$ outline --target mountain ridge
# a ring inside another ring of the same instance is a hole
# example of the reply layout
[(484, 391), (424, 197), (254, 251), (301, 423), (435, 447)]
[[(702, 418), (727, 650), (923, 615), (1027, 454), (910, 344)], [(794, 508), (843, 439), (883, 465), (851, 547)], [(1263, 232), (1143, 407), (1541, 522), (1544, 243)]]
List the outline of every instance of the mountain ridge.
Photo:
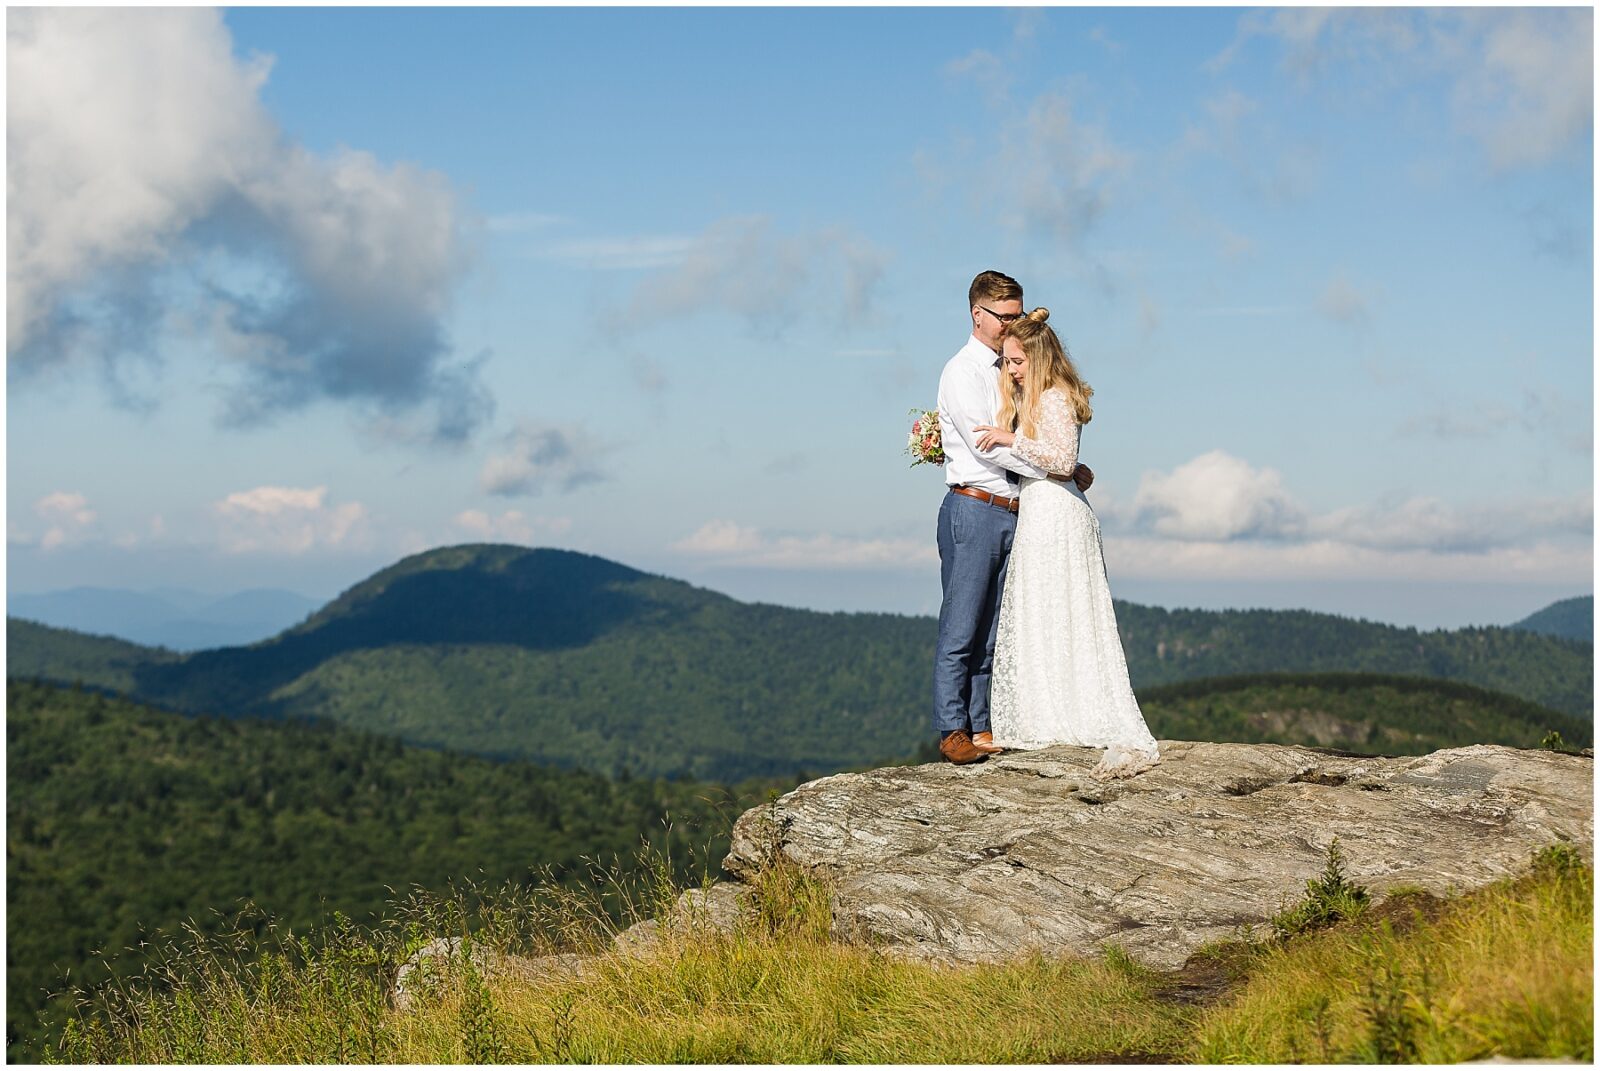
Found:
[[(935, 620), (901, 615), (826, 613), (751, 603), (580, 552), (467, 543), (411, 555), (355, 584), (297, 626), (253, 645), (140, 660), (125, 647), (99, 646), (115, 656), (111, 681), (94, 679), (86, 640), (74, 665), (84, 683), (116, 687), (145, 701), (186, 711), (324, 718), (430, 746), (568, 765), (719, 780), (846, 767), (901, 752), (925, 735)], [(1511, 629), (1471, 629), (1427, 633), (1307, 611), (1174, 611), (1119, 602), (1117, 612), (1136, 689), (1198, 678), (1271, 672), (1360, 672), (1461, 680), (1575, 716), (1592, 705), (1592, 658), (1583, 644)], [(68, 680), (47, 657), (48, 640), (13, 627), (13, 674)]]
[(1565, 638), (1580, 642), (1593, 643), (1593, 595), (1588, 595), (1559, 600), (1515, 623), (1509, 627)]
[(89, 634), (108, 635), (138, 644), (191, 652), (215, 647), (245, 645), (273, 635), (296, 624), (322, 605), (322, 601), (280, 588), (251, 588), (219, 596), (170, 587), (139, 591), (117, 588), (81, 586), (67, 589), (37, 593), (10, 593), (8, 600), (8, 615)]

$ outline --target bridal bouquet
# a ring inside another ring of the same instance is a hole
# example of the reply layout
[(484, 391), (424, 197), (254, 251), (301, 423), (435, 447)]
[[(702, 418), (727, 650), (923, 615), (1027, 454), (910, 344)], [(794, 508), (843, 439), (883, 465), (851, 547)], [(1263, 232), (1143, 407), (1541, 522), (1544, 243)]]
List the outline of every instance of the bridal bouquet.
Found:
[(942, 467), (947, 458), (943, 448), (938, 412), (934, 410), (911, 409), (911, 413), (914, 417), (907, 445), (907, 453), (913, 457), (912, 467), (923, 462)]

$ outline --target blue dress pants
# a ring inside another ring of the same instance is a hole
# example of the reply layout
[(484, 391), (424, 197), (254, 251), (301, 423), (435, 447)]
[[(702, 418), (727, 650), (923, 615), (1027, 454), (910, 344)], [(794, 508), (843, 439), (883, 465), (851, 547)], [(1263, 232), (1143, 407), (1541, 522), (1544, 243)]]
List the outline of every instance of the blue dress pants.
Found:
[(1016, 522), (1013, 512), (952, 491), (945, 495), (938, 517), (937, 540), (941, 563), (942, 598), (935, 658), (933, 689), (934, 703), (933, 728), (940, 733), (961, 729), (974, 733), (990, 731), (990, 686), (999, 609)]

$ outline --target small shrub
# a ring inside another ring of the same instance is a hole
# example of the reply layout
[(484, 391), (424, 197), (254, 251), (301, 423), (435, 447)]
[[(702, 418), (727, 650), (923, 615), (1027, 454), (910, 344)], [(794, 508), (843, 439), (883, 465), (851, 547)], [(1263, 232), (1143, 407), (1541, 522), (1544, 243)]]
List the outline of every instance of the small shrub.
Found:
[(492, 995), (483, 977), (469, 955), (463, 960), (465, 989), (459, 1017), (459, 1023), (466, 1062), (474, 1064), (495, 1064), (508, 1062), (508, 1053), (500, 1020)]
[(1301, 902), (1276, 914), (1272, 921), (1275, 937), (1283, 939), (1359, 916), (1371, 902), (1367, 888), (1348, 881), (1344, 871), (1344, 856), (1335, 837), (1327, 849), (1327, 861), (1321, 876), (1307, 880), (1305, 896)]
[(1364, 1060), (1377, 1063), (1422, 1063), (1422, 1045), (1427, 1029), (1432, 1023), (1433, 986), (1425, 946), (1417, 948), (1417, 969), (1409, 973), (1389, 958), (1391, 947), (1386, 942), (1369, 953), (1370, 966), (1362, 1006), (1368, 1025), (1365, 1050), (1357, 1054)]
[(753, 912), (753, 924), (758, 932), (769, 937), (788, 936), (819, 941), (828, 940), (832, 922), (832, 889), (824, 878), (791, 861), (780, 857), (762, 866), (749, 880), (749, 895)]
[(1533, 868), (1536, 874), (1563, 877), (1574, 875), (1584, 870), (1585, 864), (1581, 854), (1569, 844), (1562, 843), (1547, 846), (1535, 852), (1533, 858)]

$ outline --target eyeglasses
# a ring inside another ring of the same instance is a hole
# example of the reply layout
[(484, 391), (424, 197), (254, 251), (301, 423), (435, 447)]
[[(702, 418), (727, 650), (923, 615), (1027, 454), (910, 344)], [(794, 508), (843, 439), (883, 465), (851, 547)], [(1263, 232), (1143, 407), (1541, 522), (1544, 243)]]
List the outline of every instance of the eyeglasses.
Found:
[(987, 312), (1003, 325), (1009, 325), (1024, 316), (1024, 313), (1004, 314), (997, 313), (993, 310), (981, 305), (977, 305), (982, 311)]

